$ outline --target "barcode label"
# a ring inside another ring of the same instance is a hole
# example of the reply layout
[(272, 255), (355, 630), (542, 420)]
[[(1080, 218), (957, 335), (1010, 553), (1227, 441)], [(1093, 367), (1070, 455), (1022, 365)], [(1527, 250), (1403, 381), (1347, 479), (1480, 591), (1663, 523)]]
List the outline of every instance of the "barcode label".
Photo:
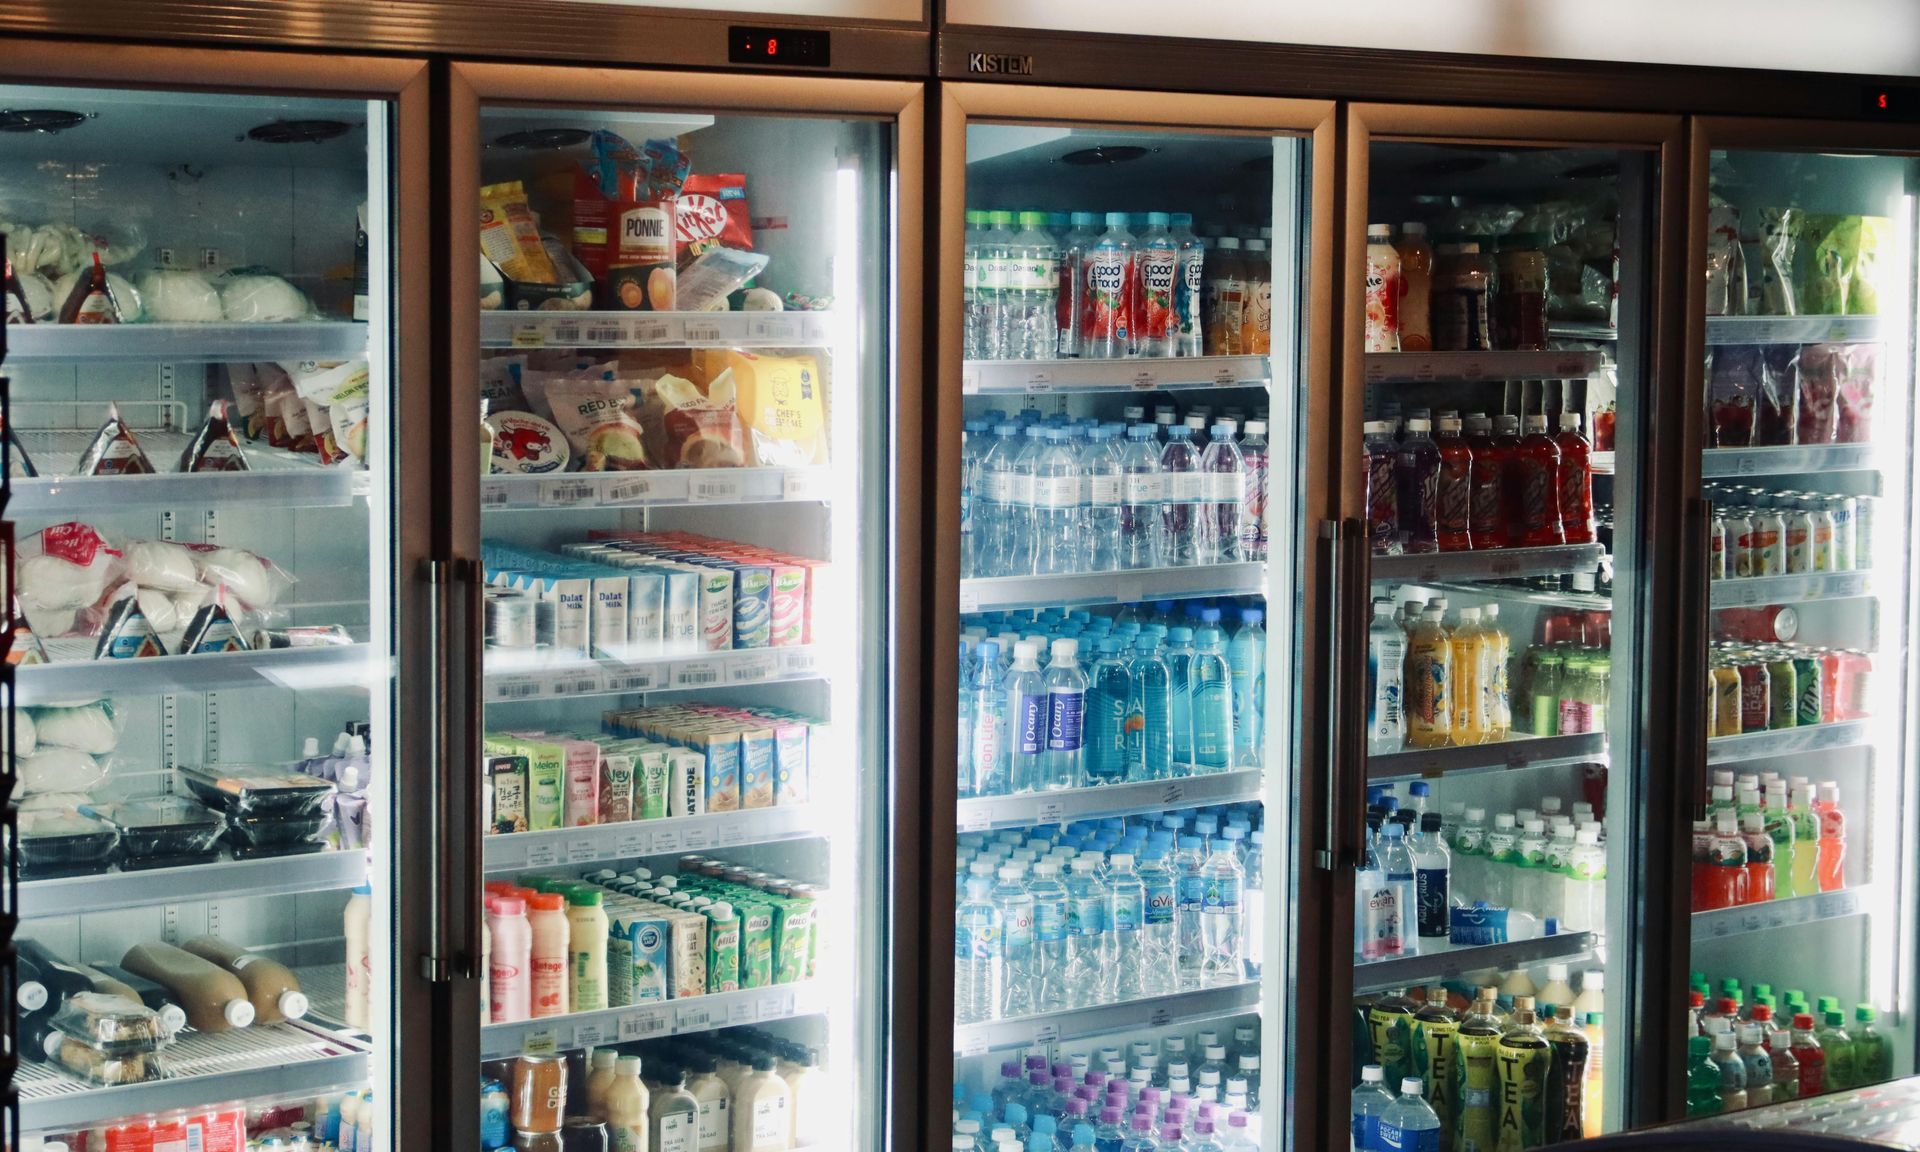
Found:
[(1036, 808), (1036, 820), (1040, 823), (1059, 822), (1064, 816), (1064, 805), (1062, 801), (1056, 800), (1047, 800), (1038, 804)]
[(620, 859), (637, 858), (650, 855), (651, 836), (643, 831), (621, 836), (616, 845), (616, 858)]
[(663, 320), (645, 320), (635, 322), (633, 329), (633, 338), (636, 343), (659, 343), (667, 341), (673, 333), (673, 326), (671, 322)]
[(687, 321), (684, 326), (685, 339), (690, 343), (704, 342), (709, 343), (719, 342), (722, 338), (722, 330), (718, 323), (703, 321)]
[(789, 677), (813, 676), (817, 667), (817, 659), (814, 653), (807, 651), (792, 651), (781, 654), (783, 674)]
[(1237, 382), (1238, 376), (1231, 366), (1221, 366), (1215, 370), (1213, 381), (1216, 386), (1230, 386)]
[(652, 477), (643, 474), (630, 477), (609, 485), (604, 489), (603, 503), (621, 503), (649, 498), (654, 493), (654, 482)]
[(1037, 1045), (1051, 1044), (1059, 1040), (1059, 1027), (1057, 1023), (1049, 1023), (1035, 1027), (1033, 1043)]
[(729, 682), (735, 684), (752, 683), (771, 679), (775, 673), (775, 657), (772, 653), (760, 656), (736, 661), (729, 668)]
[(791, 340), (798, 336), (798, 325), (793, 319), (779, 318), (754, 319), (750, 324), (749, 330), (752, 337), (761, 340)]
[(682, 661), (673, 666), (673, 683), (676, 688), (705, 687), (717, 685), (722, 682), (722, 673), (718, 664), (712, 661)]
[(656, 1008), (636, 1012), (620, 1019), (618, 1029), (619, 1037), (622, 1041), (651, 1038), (666, 1034), (670, 1030), (666, 1008)]
[(523, 1037), (522, 1052), (528, 1055), (551, 1055), (559, 1050), (558, 1031), (553, 1028), (542, 1028), (526, 1032)]
[(596, 1047), (604, 1043), (605, 1039), (603, 1027), (597, 1023), (583, 1023), (575, 1026), (574, 1039), (574, 1047)]
[(741, 485), (738, 477), (726, 476), (712, 476), (695, 479), (690, 483), (689, 501), (694, 503), (732, 501), (738, 500), (741, 494)]
[(526, 866), (530, 868), (550, 867), (559, 862), (557, 847), (551, 840), (541, 843), (529, 846), (526, 853)]
[(594, 672), (579, 672), (556, 678), (552, 683), (552, 691), (555, 696), (572, 696), (596, 694), (600, 691), (601, 683), (599, 675)]
[(737, 822), (732, 822), (719, 829), (717, 837), (720, 846), (736, 846), (745, 842), (747, 838), (747, 827)]
[(964, 809), (960, 814), (957, 824), (958, 830), (963, 832), (982, 831), (992, 827), (992, 811), (989, 805), (974, 804)]
[(1134, 373), (1131, 383), (1133, 388), (1137, 390), (1152, 390), (1158, 387), (1159, 381), (1157, 373), (1146, 370), (1139, 370)]
[(742, 999), (729, 1003), (727, 1012), (729, 1023), (737, 1025), (755, 1022), (758, 1018), (755, 1010), (755, 1006), (750, 1000)]
[(595, 495), (595, 486), (589, 482), (571, 478), (542, 481), (540, 487), (539, 502), (546, 506), (568, 506), (591, 501)]
[(681, 851), (697, 851), (706, 849), (710, 846), (711, 838), (711, 829), (696, 827), (690, 827), (683, 830), (681, 841)]
[(511, 503), (510, 489), (506, 483), (498, 481), (483, 481), (481, 491), (480, 501), (483, 508), (496, 507), (503, 507)]
[(567, 845), (569, 862), (588, 862), (598, 859), (600, 854), (597, 847), (596, 838), (584, 836), (572, 838)]
[(1150, 1023), (1155, 1027), (1164, 1027), (1172, 1021), (1172, 1010), (1165, 1006), (1159, 1006), (1154, 1009), (1150, 1015)]
[(988, 1049), (988, 1041), (986, 1035), (982, 1032), (970, 1030), (961, 1034), (956, 1049), (957, 1053), (964, 1057), (970, 1057), (984, 1055)]
[(531, 699), (539, 696), (542, 691), (542, 684), (537, 680), (529, 678), (501, 678), (493, 681), (491, 685), (491, 695), (493, 699), (509, 701)]
[(579, 322), (570, 320), (553, 323), (550, 333), (550, 338), (553, 343), (561, 345), (577, 345), (581, 339), (581, 326)]
[(791, 993), (762, 994), (758, 999), (757, 1014), (759, 1020), (772, 1020), (783, 1019), (792, 1014), (793, 997)]
[(604, 687), (607, 692), (619, 694), (653, 691), (657, 686), (657, 669), (649, 666), (632, 666), (622, 671), (609, 673), (604, 676)]
[(681, 836), (678, 830), (666, 830), (662, 829), (653, 835), (651, 855), (663, 855), (681, 852)]
[(1166, 785), (1161, 794), (1161, 803), (1166, 806), (1176, 805), (1185, 798), (1184, 783), (1176, 781)]
[(588, 325), (584, 330), (584, 338), (588, 343), (609, 344), (624, 343), (627, 338), (627, 331), (625, 325), (619, 321), (599, 320)]
[(1025, 389), (1030, 392), (1047, 392), (1052, 390), (1053, 385), (1050, 373), (1043, 371), (1037, 371), (1030, 374), (1025, 381)]
[(782, 480), (782, 498), (788, 501), (807, 501), (823, 499), (825, 485), (818, 473), (810, 469), (789, 471), (784, 474)]
[(711, 1025), (711, 1008), (706, 1005), (685, 1005), (675, 1009), (675, 1031), (680, 1033), (708, 1029)]

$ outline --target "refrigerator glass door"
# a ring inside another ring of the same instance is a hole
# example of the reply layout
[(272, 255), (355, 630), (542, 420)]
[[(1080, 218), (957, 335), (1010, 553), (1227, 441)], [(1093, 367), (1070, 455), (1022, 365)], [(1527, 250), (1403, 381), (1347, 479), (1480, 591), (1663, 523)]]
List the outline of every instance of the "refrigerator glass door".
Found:
[[(6, 217), (10, 497), (15, 602), (13, 767), (18, 779), (18, 1091), (22, 1132), (86, 1147), (234, 1147), (301, 1122), (329, 1140), (350, 1127), (379, 1142), (395, 1138), (390, 1058), (400, 1044), (394, 821), (400, 744), (396, 567), (408, 552), (398, 514), (405, 454), (396, 435), (398, 100), (270, 94), (275, 87), (361, 84), (396, 92), (416, 68), (399, 63), (251, 61), (232, 54), (126, 54), (98, 71), (100, 87), (75, 78), (0, 89)], [(26, 74), (86, 69), (86, 48), (44, 58), (15, 46)], [(217, 68), (228, 93), (190, 89)]]
[(617, 1146), (841, 1149), (878, 1146), (887, 911), (887, 658), (893, 537), (888, 522), (893, 443), (898, 115), (918, 89), (628, 75), (610, 89), (595, 75), (476, 67), (478, 152), (466, 203), (478, 226), (477, 347), (479, 401), (456, 423), (477, 464), (484, 591), (483, 749), (471, 771), (481, 805), (484, 900), (489, 954), (480, 1010), (481, 1138), (540, 1142), (564, 1126), (608, 1124)]
[[(966, 113), (945, 178), (966, 225), (947, 221), (945, 303), (941, 492), (958, 501), (957, 532), (938, 546), (957, 570), (957, 602), (936, 600), (946, 715), (937, 720), (935, 780), (954, 779), (954, 871), (935, 899), (953, 899), (952, 1132), (985, 1147), (998, 1129), (1052, 1125), (1064, 1144), (1084, 1125), (1097, 1141), (1120, 1141), (1141, 1130), (1284, 1143), (1289, 950), (1287, 767), (1294, 756), (1295, 587), (1308, 352), (1303, 319), (1320, 105), (953, 87), (947, 123)], [(948, 1140), (934, 1097), (924, 1140)]]
[(1360, 610), (1351, 666), (1365, 678), (1352, 726), (1364, 725), (1365, 829), (1357, 847), (1352, 912), (1352, 1108), (1355, 1133), (1439, 1123), (1459, 1150), (1577, 1139), (1621, 1127), (1625, 1103), (1629, 952), (1645, 597), (1652, 572), (1641, 540), (1652, 366), (1653, 222), (1667, 121), (1543, 123), (1458, 112), (1357, 109), (1354, 165), (1365, 177), (1348, 222), (1347, 374), (1364, 420), (1341, 431), (1361, 518), (1371, 605)]
[[(1788, 1036), (1771, 1086), (1754, 1074), (1742, 1088), (1713, 1038), (1701, 1041), (1726, 1068), (1719, 1106), (1728, 1111), (1885, 1081), (1913, 1072), (1912, 975), (1913, 758), (1912, 754), (1914, 233), (1920, 162), (1867, 150), (1746, 146), (1737, 130), (1708, 133), (1704, 258), (1706, 263), (1700, 490), (1708, 503), (1705, 755), (1694, 825), (1689, 1033), (1731, 1033), (1735, 1054), (1758, 1055), (1775, 1031)], [(1688, 1053), (1688, 1113), (1710, 1108), (1708, 1085), (1692, 1078), (1699, 1056)]]

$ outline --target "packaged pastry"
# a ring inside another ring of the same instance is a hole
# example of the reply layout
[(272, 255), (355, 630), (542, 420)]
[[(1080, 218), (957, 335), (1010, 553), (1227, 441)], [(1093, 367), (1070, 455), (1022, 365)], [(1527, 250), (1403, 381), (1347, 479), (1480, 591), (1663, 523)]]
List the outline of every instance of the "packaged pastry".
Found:
[(235, 430), (247, 440), (256, 441), (265, 435), (264, 385), (258, 364), (247, 362), (224, 365), (234, 404), (230, 415)]
[(1836, 407), (1840, 385), (1848, 370), (1849, 347), (1844, 344), (1807, 344), (1800, 349), (1798, 366), (1797, 427), (1795, 443), (1806, 445), (1833, 443), (1836, 431)]
[(1875, 400), (1879, 382), (1879, 367), (1882, 351), (1880, 343), (1852, 345), (1849, 349), (1847, 371), (1839, 386), (1836, 397), (1835, 440), (1841, 443), (1868, 443), (1873, 436), (1872, 420)]
[(125, 576), (139, 586), (178, 592), (194, 589), (201, 581), (194, 555), (185, 545), (166, 540), (135, 540), (126, 542), (123, 550)]
[(652, 392), (655, 403), (649, 407), (650, 418), (658, 421), (657, 432), (652, 424), (648, 425), (654, 442), (660, 446), (661, 466), (676, 468), (740, 467), (746, 463), (746, 437), (735, 405), (730, 376), (713, 382), (705, 394), (692, 381), (665, 373), (654, 382)]
[(540, 238), (538, 228), (520, 181), (511, 181), (481, 187), (480, 240), (482, 253), (497, 267), (508, 281), (526, 284), (557, 284), (560, 278)]
[(72, 620), (71, 611), (96, 603), (122, 570), (123, 557), (91, 525), (71, 521), (42, 529), (19, 543), (16, 593), (37, 627), (51, 635), (66, 631)]
[(707, 375), (709, 397), (730, 385), (740, 420), (747, 432), (751, 463), (761, 466), (797, 466), (826, 463), (827, 454), (825, 381), (813, 356), (772, 357), (729, 349), (697, 354), (695, 362)]
[(256, 609), (273, 607), (291, 588), (295, 579), (268, 559), (246, 550), (205, 545), (188, 545), (194, 556), (203, 583), (214, 586), (223, 585), (246, 605)]
[(46, 1032), (44, 1044), (47, 1057), (67, 1072), (97, 1086), (108, 1087), (140, 1083), (163, 1078), (166, 1074), (164, 1062), (157, 1052), (151, 1051), (112, 1055), (91, 1044), (57, 1030)]
[(628, 384), (618, 379), (602, 380), (564, 379), (547, 384), (546, 399), (553, 411), (555, 420), (573, 451), (581, 459), (581, 471), (626, 471), (646, 469), (649, 465), (643, 444), (643, 429), (632, 413), (636, 398)]
[(217, 323), (223, 320), (225, 314), (219, 293), (205, 275), (193, 270), (177, 269), (160, 269), (148, 273), (139, 280), (139, 294), (148, 320), (165, 323)]
[(1799, 213), (1790, 207), (1761, 209), (1762, 238), (1760, 248), (1760, 293), (1762, 314), (1788, 316), (1797, 314), (1792, 279), (1793, 260)]
[(69, 1036), (110, 1054), (152, 1051), (168, 1039), (168, 1033), (156, 1013), (137, 1000), (100, 992), (79, 992), (68, 996), (51, 1018), (52, 1025)]
[(131, 429), (122, 420), (115, 405), (110, 403), (108, 417), (79, 461), (75, 472), (83, 476), (97, 476), (131, 474), (149, 474), (155, 471)]
[(314, 319), (316, 312), (305, 294), (286, 280), (262, 268), (232, 269), (221, 277), (220, 294), (223, 316), (226, 321), (242, 323), (280, 323)]
[(236, 816), (294, 816), (319, 812), (336, 789), (331, 783), (308, 775), (267, 766), (226, 765), (219, 768), (180, 768), (178, 773), (190, 790), (206, 804)]
[(1744, 315), (1747, 310), (1748, 281), (1744, 254), (1739, 235), (1739, 211), (1716, 196), (1710, 206), (1707, 224), (1707, 288), (1705, 311), (1706, 315)]

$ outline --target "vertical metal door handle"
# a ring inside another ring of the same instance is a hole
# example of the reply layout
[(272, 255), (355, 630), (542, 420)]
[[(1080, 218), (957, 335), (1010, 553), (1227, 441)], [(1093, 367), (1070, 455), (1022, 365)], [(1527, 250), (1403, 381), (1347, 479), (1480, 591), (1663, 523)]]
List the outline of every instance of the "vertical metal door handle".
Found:
[(457, 703), (463, 737), (455, 753), (454, 795), (461, 798), (460, 811), (465, 871), (452, 893), (461, 898), (460, 914), (466, 929), (462, 935), (463, 950), (458, 959), (459, 975), (486, 979), (488, 974), (481, 970), (483, 914), (478, 900), (484, 868), (482, 792), (478, 779), (481, 761), (484, 689), (485, 585), (482, 565), (475, 559), (458, 560), (455, 575), (464, 595), (464, 625), (461, 638), (466, 694)]
[(1321, 520), (1317, 535), (1322, 556), (1321, 616), (1325, 630), (1323, 675), (1327, 701), (1324, 712), (1322, 784), (1324, 822), (1321, 831), (1321, 846), (1316, 853), (1316, 863), (1322, 870), (1333, 871), (1341, 866), (1338, 837), (1343, 815), (1339, 787), (1340, 744), (1343, 726), (1342, 682), (1344, 614), (1341, 608), (1344, 586), (1342, 569), (1345, 547), (1342, 521)]
[(1371, 543), (1364, 522), (1354, 517), (1343, 520), (1344, 543), (1350, 552), (1344, 571), (1350, 583), (1342, 606), (1360, 605), (1360, 618), (1344, 620), (1346, 627), (1358, 629), (1352, 634), (1363, 638), (1356, 654), (1357, 667), (1347, 671), (1341, 683), (1347, 691), (1352, 719), (1343, 732), (1348, 742), (1347, 761), (1354, 765), (1354, 809), (1343, 827), (1349, 839), (1347, 866), (1358, 871), (1365, 863), (1365, 819), (1369, 781), (1367, 769), (1367, 717), (1371, 704), (1365, 664), (1370, 657)]
[(450, 794), (446, 778), (447, 720), (446, 681), (441, 647), (448, 567), (444, 561), (429, 560), (423, 566), (427, 606), (428, 695), (432, 721), (428, 726), (428, 751), (430, 792), (427, 805), (431, 838), (427, 853), (429, 918), (427, 951), (420, 957), (421, 977), (430, 982), (444, 982), (450, 974), (445, 945), (449, 937), (447, 880), (443, 860), (447, 826), (446, 809)]

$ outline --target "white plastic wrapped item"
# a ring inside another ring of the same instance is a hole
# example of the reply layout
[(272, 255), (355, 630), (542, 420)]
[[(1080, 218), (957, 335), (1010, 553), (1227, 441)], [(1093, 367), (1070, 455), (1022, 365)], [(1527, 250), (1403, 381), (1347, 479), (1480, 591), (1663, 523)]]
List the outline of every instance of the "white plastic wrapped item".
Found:
[(28, 709), (16, 709), (13, 730), (13, 750), (17, 755), (24, 756), (32, 755), (38, 746), (37, 728)]
[(142, 587), (136, 589), (136, 596), (140, 609), (155, 632), (168, 633), (176, 631), (181, 624), (173, 600), (163, 590)]
[(128, 542), (124, 548), (124, 574), (141, 588), (180, 592), (193, 589), (201, 582), (194, 553), (181, 544), (159, 540), (138, 540)]
[(505, 307), (505, 283), (499, 271), (483, 254), (480, 258), (480, 301), (479, 306), (481, 310), (499, 310)]
[(19, 808), (22, 813), (37, 812), (74, 812), (82, 805), (90, 802), (92, 798), (85, 793), (75, 792), (46, 792), (27, 796), (20, 803)]
[(16, 593), (27, 608), (76, 609), (96, 602), (116, 575), (121, 558), (90, 525), (70, 521), (30, 535), (18, 547), (19, 565)]
[(1746, 315), (1748, 300), (1748, 278), (1744, 254), (1739, 238), (1740, 222), (1738, 209), (1715, 196), (1709, 210), (1706, 266), (1707, 284), (1705, 306), (1705, 315)]
[[(138, 323), (145, 318), (141, 296), (132, 283), (115, 273), (106, 273), (109, 289), (120, 314), (120, 323)], [(81, 275), (78, 270), (64, 275), (52, 288), (53, 299), (65, 301), (73, 291)]]
[(218, 323), (224, 318), (224, 310), (219, 293), (205, 276), (195, 271), (164, 269), (149, 272), (139, 280), (139, 288), (148, 319), (154, 322), (177, 323)]
[(249, 608), (259, 609), (272, 608), (294, 583), (294, 578), (269, 560), (254, 553), (239, 549), (195, 546), (194, 553), (204, 582), (211, 585), (223, 585)]
[(42, 746), (33, 755), (17, 758), (16, 764), (21, 794), (28, 796), (47, 793), (91, 792), (106, 780), (107, 772), (92, 755), (74, 749)]
[(39, 746), (60, 747), (95, 755), (105, 755), (114, 751), (118, 742), (118, 732), (111, 703), (106, 699), (78, 704), (42, 706), (21, 710), (20, 716), (32, 715)]
[[(17, 277), (25, 296), (29, 318), (35, 322), (45, 322), (52, 319), (55, 299), (51, 282), (36, 272), (17, 270)], [(21, 321), (20, 306), (16, 298), (8, 296), (6, 322), (17, 323)]]
[(244, 323), (280, 323), (307, 320), (314, 317), (312, 305), (303, 292), (281, 277), (263, 272), (233, 272), (222, 278), (219, 289), (223, 313), (226, 321)]

